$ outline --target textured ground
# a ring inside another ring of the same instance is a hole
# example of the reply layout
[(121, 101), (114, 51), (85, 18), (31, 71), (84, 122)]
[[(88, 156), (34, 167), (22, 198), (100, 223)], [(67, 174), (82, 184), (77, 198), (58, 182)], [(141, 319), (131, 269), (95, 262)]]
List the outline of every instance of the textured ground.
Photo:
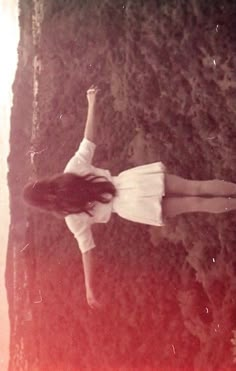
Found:
[(63, 169), (82, 137), (87, 110), (85, 91), (93, 82), (101, 87), (98, 146), (94, 165), (110, 169), (113, 174), (131, 166), (161, 160), (166, 164), (169, 172), (193, 179), (209, 179), (215, 177), (236, 182), (236, 119), (236, 38), (235, 27), (236, 5), (233, 0), (127, 1), (112, 0), (90, 1), (67, 0), (27, 1), (21, 0), (21, 39), (19, 47), (19, 64), (14, 87), (14, 107), (12, 113), (11, 145), (9, 179), (12, 219), (8, 253), (7, 280), (12, 328), (10, 370), (70, 371), (81, 370), (156, 370), (161, 371), (188, 370), (233, 370), (233, 357), (231, 339), (235, 328), (236, 260), (235, 248), (236, 236), (236, 212), (220, 215), (196, 214), (174, 218), (164, 229), (133, 224), (113, 216), (109, 224), (94, 227), (98, 258), (97, 279), (97, 291), (106, 303), (106, 309), (100, 313), (93, 313), (88, 308), (85, 301), (81, 259), (75, 242), (63, 222), (52, 217), (26, 211), (19, 194), (29, 177), (47, 175)]

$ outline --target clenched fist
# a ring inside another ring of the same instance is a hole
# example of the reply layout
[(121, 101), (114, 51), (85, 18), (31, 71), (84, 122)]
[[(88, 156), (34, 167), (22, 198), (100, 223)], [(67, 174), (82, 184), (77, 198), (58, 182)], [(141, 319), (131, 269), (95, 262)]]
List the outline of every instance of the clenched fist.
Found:
[(95, 104), (96, 100), (97, 92), (98, 94), (99, 90), (97, 86), (92, 85), (87, 91), (87, 94), (88, 104), (91, 105)]
[(102, 307), (102, 303), (97, 300), (93, 292), (93, 290), (89, 289), (87, 289), (86, 295), (87, 299), (87, 302), (90, 308), (93, 309), (101, 309)]

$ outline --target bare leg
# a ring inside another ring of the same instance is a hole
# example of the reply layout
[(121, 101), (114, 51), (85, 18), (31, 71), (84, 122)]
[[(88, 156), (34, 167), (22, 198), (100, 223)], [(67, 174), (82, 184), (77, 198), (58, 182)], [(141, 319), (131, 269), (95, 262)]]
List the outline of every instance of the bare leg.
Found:
[(221, 213), (236, 210), (236, 198), (218, 197), (205, 198), (203, 197), (164, 197), (162, 202), (163, 210), (163, 214), (164, 218), (167, 217), (173, 217), (180, 214), (194, 212)]
[(174, 195), (197, 196), (236, 196), (236, 184), (231, 182), (227, 182), (222, 180), (215, 180), (217, 179), (204, 181), (191, 180), (185, 179), (176, 175), (166, 174), (165, 177), (165, 189), (166, 195)]

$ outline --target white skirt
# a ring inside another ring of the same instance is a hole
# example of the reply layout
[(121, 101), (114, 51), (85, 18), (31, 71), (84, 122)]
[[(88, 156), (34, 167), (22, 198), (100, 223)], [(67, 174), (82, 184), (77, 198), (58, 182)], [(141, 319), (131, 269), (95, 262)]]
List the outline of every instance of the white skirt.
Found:
[(123, 218), (136, 222), (150, 225), (159, 226), (164, 225), (162, 215), (162, 198), (165, 194), (164, 175), (165, 177), (165, 166), (160, 162), (156, 162), (150, 164), (138, 166), (124, 171), (117, 176), (112, 177), (112, 181), (117, 190), (117, 194), (114, 198), (112, 211), (116, 213)]

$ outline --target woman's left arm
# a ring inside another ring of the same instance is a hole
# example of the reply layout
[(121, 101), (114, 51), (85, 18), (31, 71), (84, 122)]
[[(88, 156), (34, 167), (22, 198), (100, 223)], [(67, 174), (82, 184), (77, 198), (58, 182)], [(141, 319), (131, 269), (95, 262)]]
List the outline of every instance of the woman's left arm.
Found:
[(97, 111), (96, 97), (99, 90), (98, 88), (92, 85), (90, 89), (89, 88), (87, 92), (88, 108), (87, 117), (84, 134), (84, 137), (90, 141), (94, 143), (95, 143), (96, 133), (97, 120), (96, 109)]

